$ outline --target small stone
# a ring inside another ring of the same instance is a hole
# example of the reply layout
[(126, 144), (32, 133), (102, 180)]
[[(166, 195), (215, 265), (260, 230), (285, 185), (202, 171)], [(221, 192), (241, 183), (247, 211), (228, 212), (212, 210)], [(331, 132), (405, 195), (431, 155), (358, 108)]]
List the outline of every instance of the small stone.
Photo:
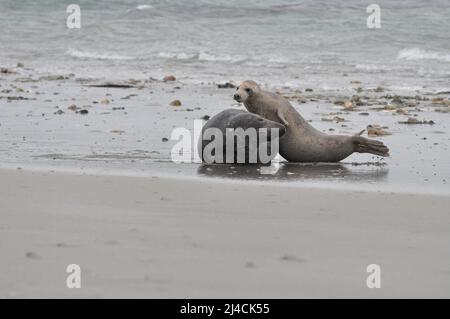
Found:
[(320, 120), (327, 122), (335, 122), (338, 123), (347, 121), (343, 118), (338, 116), (334, 116), (333, 118), (323, 118)]
[(430, 102), (434, 105), (437, 105), (450, 106), (450, 101), (449, 99), (439, 98), (435, 98)]
[(344, 109), (345, 110), (350, 111), (354, 110), (354, 106), (352, 102), (347, 100), (348, 101), (345, 101), (343, 105)]
[(256, 265), (252, 262), (248, 262), (245, 264), (245, 268), (256, 268)]
[(431, 120), (427, 121), (421, 121), (415, 118), (411, 117), (406, 121), (401, 121), (397, 123), (402, 124), (410, 124), (408, 125), (415, 124), (427, 124), (431, 125), (435, 124), (435, 122)]
[(42, 81), (55, 81), (62, 80), (66, 79), (66, 77), (61, 75), (46, 75), (48, 76), (43, 76), (39, 77), (39, 80)]
[(14, 73), (13, 71), (7, 68), (0, 68), (0, 73), (5, 74), (10, 74)]
[(110, 101), (107, 99), (102, 100), (100, 103), (103, 104), (106, 104), (104, 105), (110, 104)]
[(220, 89), (231, 88), (236, 88), (236, 85), (230, 81), (231, 82), (227, 82), (223, 84), (219, 84), (216, 86)]
[(403, 103), (408, 107), (416, 107), (419, 103), (417, 101), (413, 100), (410, 100)]
[(178, 107), (182, 105), (181, 101), (179, 100), (175, 100), (171, 102), (170, 103), (171, 106), (175, 106)]
[(86, 114), (88, 114), (88, 110), (84, 109), (82, 110), (81, 111), (80, 109), (79, 114), (85, 115)]
[(403, 106), (404, 104), (403, 100), (400, 97), (396, 96), (391, 100), (391, 104), (398, 106)]
[(396, 110), (396, 113), (402, 115), (407, 115), (408, 113), (408, 111), (407, 110), (403, 108), (400, 108)]
[(304, 262), (306, 261), (302, 258), (296, 256), (290, 255), (284, 255), (281, 259), (282, 261), (297, 262)]
[(343, 118), (338, 116), (336, 116), (333, 118), (333, 122), (334, 121), (337, 123), (343, 122), (347, 121)]
[(163, 79), (164, 82), (167, 82), (176, 81), (176, 77), (172, 75), (167, 75), (169, 76), (165, 76)]
[(210, 119), (210, 116), (209, 115), (205, 115), (200, 118), (201, 119), (206, 121)]
[(375, 125), (368, 125), (367, 128), (367, 133), (369, 137), (382, 136), (391, 135), (391, 133), (382, 129), (379, 125), (373, 124)]
[(167, 142), (168, 140), (168, 138), (164, 138), (166, 137), (162, 138), (162, 142)]
[(384, 106), (384, 110), (393, 111), (391, 110), (396, 110), (397, 108), (397, 106), (390, 104)]
[(26, 258), (33, 259), (38, 259), (39, 257), (36, 253), (32, 252), (28, 252), (25, 254)]

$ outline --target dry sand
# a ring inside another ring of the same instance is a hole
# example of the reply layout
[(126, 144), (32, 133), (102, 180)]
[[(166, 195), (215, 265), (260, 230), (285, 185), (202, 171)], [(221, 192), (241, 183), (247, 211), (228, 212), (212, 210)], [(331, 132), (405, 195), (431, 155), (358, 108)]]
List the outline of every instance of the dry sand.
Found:
[[(0, 297), (180, 297), (219, 297), (288, 298), (313, 297), (450, 297), (450, 259), (448, 248), (450, 240), (450, 196), (347, 191), (300, 187), (288, 185), (194, 179), (100, 176), (18, 170), (0, 170)], [(66, 284), (66, 265), (79, 264), (82, 270), (82, 289), (67, 289)], [(366, 288), (366, 266), (378, 263), (381, 267), (381, 289)]]

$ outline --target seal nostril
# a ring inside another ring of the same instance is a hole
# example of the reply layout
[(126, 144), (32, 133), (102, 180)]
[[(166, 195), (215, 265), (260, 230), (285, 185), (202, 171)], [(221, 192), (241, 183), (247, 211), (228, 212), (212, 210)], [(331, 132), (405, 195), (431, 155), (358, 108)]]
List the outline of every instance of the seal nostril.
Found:
[(234, 99), (240, 99), (240, 95), (238, 94), (234, 94)]

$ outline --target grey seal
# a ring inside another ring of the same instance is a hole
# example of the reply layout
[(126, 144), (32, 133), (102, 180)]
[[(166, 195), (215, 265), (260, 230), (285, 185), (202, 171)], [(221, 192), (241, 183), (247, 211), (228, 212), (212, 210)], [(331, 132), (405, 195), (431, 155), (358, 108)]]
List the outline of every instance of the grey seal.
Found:
[[(278, 148), (273, 152), (272, 144), (275, 139), (284, 135), (286, 131), (285, 125), (266, 119), (256, 114), (241, 110), (233, 109), (228, 109), (221, 112), (209, 119), (203, 127), (201, 133), (198, 143), (198, 149), (199, 155), (203, 162), (210, 164), (215, 163), (226, 163), (247, 164), (251, 163), (258, 164), (268, 164), (278, 154)], [(237, 136), (232, 137), (233, 141), (232, 147), (232, 159), (226, 157), (226, 148), (231, 140), (227, 140), (226, 134), (229, 129), (235, 130), (242, 129), (242, 132), (249, 133), (248, 128), (254, 129), (259, 133), (262, 128), (267, 134), (263, 135), (255, 134), (257, 141), (257, 145), (250, 147), (249, 143), (251, 139), (244, 136), (241, 143)], [(206, 149), (211, 142), (215, 141), (216, 137), (208, 134), (208, 131), (221, 133), (222, 140), (217, 145), (218, 147), (212, 151), (212, 156), (208, 156), (210, 149)], [(259, 157), (261, 148), (265, 151), (266, 159)], [(245, 157), (239, 160), (238, 151), (242, 151)], [(278, 129), (278, 136), (272, 134), (272, 129)], [(219, 157), (217, 151), (221, 151), (221, 156)]]
[(262, 90), (256, 82), (250, 80), (242, 82), (233, 97), (236, 101), (244, 103), (245, 108), (250, 112), (257, 114), (269, 120), (277, 122), (286, 126), (286, 134), (280, 138), (279, 152), (282, 157), (291, 162), (339, 162), (355, 152), (362, 153), (368, 153), (380, 156), (389, 156), (389, 149), (380, 141), (365, 138), (360, 136), (361, 133), (351, 136), (341, 135), (329, 135), (319, 131), (309, 124), (283, 96)]

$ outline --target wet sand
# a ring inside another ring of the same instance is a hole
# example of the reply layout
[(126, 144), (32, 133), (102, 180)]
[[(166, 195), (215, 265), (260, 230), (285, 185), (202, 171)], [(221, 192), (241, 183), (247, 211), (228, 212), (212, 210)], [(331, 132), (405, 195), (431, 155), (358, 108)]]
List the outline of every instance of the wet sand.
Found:
[[(70, 170), (113, 173), (122, 172), (126, 175), (162, 175), (196, 177), (203, 176), (289, 182), (306, 186), (313, 184), (318, 186), (402, 192), (403, 191), (450, 195), (450, 165), (448, 159), (450, 140), (449, 134), (450, 114), (449, 92), (424, 88), (414, 91), (394, 90), (381, 87), (372, 87), (348, 77), (348, 85), (339, 90), (328, 90), (304, 87), (270, 87), (266, 89), (285, 95), (302, 115), (321, 131), (332, 134), (355, 134), (370, 125), (380, 125), (381, 131), (391, 134), (371, 137), (382, 141), (390, 148), (391, 157), (386, 159), (366, 154), (354, 154), (330, 171), (329, 165), (317, 165), (313, 168), (281, 162), (279, 171), (271, 176), (261, 176), (258, 171), (236, 169), (232, 167), (206, 170), (197, 163), (187, 164), (173, 164), (170, 154), (171, 148), (177, 141), (170, 139), (173, 129), (179, 127), (193, 130), (195, 120), (214, 115), (227, 108), (244, 109), (232, 99), (235, 88), (218, 88), (218, 83), (195, 83), (188, 77), (166, 82), (161, 79), (148, 78), (132, 79), (108, 79), (80, 78), (73, 74), (52, 74), (42, 73), (26, 67), (11, 68), (9, 73), (0, 73), (0, 167), (27, 168), (55, 167)], [(428, 124), (400, 124), (411, 118)], [(181, 106), (169, 105), (175, 100), (180, 100)]]
[[(0, 298), (33, 297), (127, 297), (230, 298), (371, 297), (450, 297), (450, 257), (447, 250), (450, 237), (450, 196), (313, 189), (295, 186), (210, 180), (206, 183), (199, 179), (86, 175), (16, 170), (0, 170), (0, 255)], [(82, 268), (82, 289), (66, 288), (66, 266), (75, 263)], [(381, 289), (366, 288), (366, 266), (378, 263), (381, 267)]]

